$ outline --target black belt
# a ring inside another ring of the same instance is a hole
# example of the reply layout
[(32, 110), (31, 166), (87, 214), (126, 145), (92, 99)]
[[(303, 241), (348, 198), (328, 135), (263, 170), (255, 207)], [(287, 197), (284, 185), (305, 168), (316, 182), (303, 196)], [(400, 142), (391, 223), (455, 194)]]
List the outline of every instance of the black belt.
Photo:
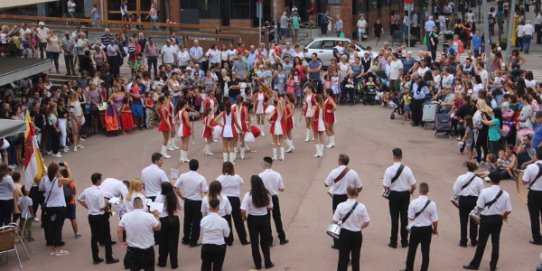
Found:
[(148, 248), (144, 249), (130, 246), (128, 246), (128, 249), (135, 251), (144, 252), (148, 252), (153, 250), (153, 247), (152, 246)]

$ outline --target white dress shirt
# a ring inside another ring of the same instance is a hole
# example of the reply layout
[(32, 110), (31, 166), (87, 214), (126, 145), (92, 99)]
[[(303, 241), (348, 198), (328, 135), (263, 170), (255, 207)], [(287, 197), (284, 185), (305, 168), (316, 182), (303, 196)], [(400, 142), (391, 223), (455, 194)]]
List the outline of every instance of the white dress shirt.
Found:
[(350, 168), (343, 178), (336, 183), (334, 181), (341, 173), (345, 169), (346, 165), (341, 165), (331, 171), (325, 181), (326, 186), (332, 186), (330, 193), (337, 195), (345, 195), (347, 191), (347, 187), (351, 184), (354, 184), (358, 189), (362, 187), (362, 183), (356, 171)]
[(142, 249), (147, 249), (155, 245), (154, 234), (154, 228), (160, 223), (152, 214), (145, 212), (141, 209), (135, 209), (135, 210), (122, 216), (118, 226), (124, 228), (126, 232), (126, 241), (129, 247), (134, 247)]
[(527, 23), (524, 27), (524, 34), (525, 36), (529, 35), (532, 36), (534, 34), (535, 30), (533, 26), (534, 25), (528, 24)]
[(524, 184), (530, 185), (531, 182), (536, 181), (531, 187), (530, 190), (537, 191), (542, 191), (542, 178), (541, 176), (538, 180), (534, 180), (534, 178), (538, 175), (539, 171), (539, 168), (537, 164), (542, 164), (542, 161), (539, 160), (532, 164), (528, 166), (527, 167), (524, 172), (523, 179)]
[(259, 176), (262, 180), (266, 188), (272, 196), (276, 196), (280, 190), (286, 189), (285, 188), (284, 183), (281, 174), (271, 169), (265, 169), (263, 172), (259, 173)]
[[(362, 230), (362, 225), (370, 221), (370, 219), (366, 208), (364, 204), (358, 202), (358, 204), (352, 213), (346, 221), (342, 221), (341, 228), (344, 229), (355, 232), (358, 232)], [(352, 208), (357, 201), (356, 199), (348, 199), (347, 201), (340, 203), (337, 207), (333, 216), (333, 220), (337, 222), (344, 219), (344, 218)]]
[(422, 227), (431, 226), (433, 222), (438, 222), (438, 216), (436, 203), (432, 200), (427, 207), (415, 218), (415, 214), (421, 211), (426, 204), (429, 199), (426, 195), (420, 195), (417, 199), (413, 200), (409, 205), (408, 210), (408, 218), (413, 221), (413, 227)]
[[(228, 196), (226, 196), (222, 194), (219, 199), (220, 201), (218, 215), (219, 213), (219, 216), (223, 217), (227, 215), (231, 215), (232, 209), (232, 207), (227, 197)], [(202, 216), (206, 216), (213, 212), (208, 211), (210, 210), (209, 200), (208, 196), (205, 196), (202, 201), (201, 210)]]
[(208, 188), (206, 180), (203, 176), (195, 171), (189, 171), (189, 172), (182, 174), (175, 183), (175, 187), (181, 189), (183, 193), (184, 198), (191, 200), (197, 201), (201, 201), (203, 197), (204, 193), (208, 193)]
[(240, 187), (243, 183), (244, 182), (242, 178), (238, 175), (237, 174), (233, 176), (229, 175), (221, 175), (215, 179), (220, 182), (222, 186), (222, 194), (223, 194), (228, 197), (240, 197)]
[(104, 215), (105, 203), (104, 194), (97, 185), (93, 185), (87, 188), (78, 196), (78, 200), (85, 202), (88, 208), (88, 215)]
[[(166, 198), (164, 195), (158, 195), (155, 200), (154, 202), (157, 203), (162, 203), (164, 204), (163, 208), (159, 213), (159, 217), (161, 218), (168, 217), (169, 215), (167, 211)], [(177, 211), (183, 209), (182, 201), (181, 199), (177, 197), (178, 205), (176, 210), (175, 210), (173, 215), (177, 215)]]
[(391, 179), (395, 176), (401, 163), (396, 161), (394, 164), (386, 169), (384, 174), (383, 183), (384, 186), (389, 187), (390, 191), (402, 192), (406, 191), (410, 191), (411, 186), (415, 184), (416, 180), (410, 168), (405, 165), (403, 170), (400, 175), (397, 179), (392, 185)]
[(501, 189), (500, 185), (491, 185), (493, 186), (483, 189), (478, 198), (477, 203), (477, 208), (483, 208), (480, 214), (485, 216), (494, 215), (502, 215), (506, 212), (511, 212), (512, 208), (509, 195), (504, 189), (502, 194), (489, 208), (485, 207), (486, 203), (490, 202), (494, 200)]
[(273, 203), (270, 195), (269, 198), (269, 202), (268, 206), (263, 207), (259, 207), (259, 208), (254, 206), (252, 200), (252, 195), (248, 191), (243, 198), (240, 209), (246, 211), (250, 215), (256, 216), (260, 216), (267, 215), (268, 213), (268, 209), (272, 209), (273, 207)]
[(145, 205), (143, 209), (145, 211), (147, 211), (147, 207), (146, 203), (147, 201), (146, 197), (142, 194), (138, 192), (133, 192), (129, 200), (127, 197), (123, 197), (124, 206), (126, 210), (126, 212), (130, 212), (134, 210), (133, 204), (135, 198), (139, 197)]
[(484, 183), (481, 178), (477, 176), (473, 179), (469, 185), (462, 189), (462, 187), (470, 181), (473, 176), (475, 176), (474, 172), (468, 172), (464, 174), (459, 176), (458, 177), (453, 186), (454, 194), (462, 196), (474, 196), (479, 197), (480, 193), (484, 187)]
[(202, 234), (202, 244), (224, 245), (225, 243), (224, 237), (228, 237), (230, 233), (230, 229), (227, 222), (224, 218), (220, 217), (216, 212), (211, 212), (210, 214), (202, 218), (200, 222), (200, 226)]
[(63, 187), (58, 185), (58, 180), (56, 177), (51, 181), (48, 176), (44, 176), (39, 184), (39, 191), (44, 191), (44, 203), (46, 207), (66, 207), (66, 202), (64, 196), (64, 192)]
[(154, 197), (160, 194), (161, 190), (161, 182), (168, 182), (168, 178), (165, 172), (159, 166), (155, 164), (151, 164), (151, 165), (143, 169), (141, 173), (141, 179), (144, 183), (145, 187), (145, 193), (146, 197)]
[(128, 192), (128, 188), (126, 186), (122, 181), (112, 178), (105, 178), (107, 179), (103, 180), (99, 187), (102, 192), (104, 197), (109, 199), (113, 197), (122, 197), (124, 198)]

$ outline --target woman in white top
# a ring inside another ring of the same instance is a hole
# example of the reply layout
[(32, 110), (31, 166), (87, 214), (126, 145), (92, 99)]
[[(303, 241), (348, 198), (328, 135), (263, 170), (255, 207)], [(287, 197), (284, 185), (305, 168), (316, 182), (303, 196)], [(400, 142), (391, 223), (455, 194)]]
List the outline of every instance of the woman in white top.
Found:
[(79, 101), (79, 96), (77, 92), (73, 92), (70, 98), (68, 107), (70, 114), (70, 118), (69, 122), (71, 123), (73, 143), (74, 147), (73, 152), (77, 152), (78, 148), (82, 149), (85, 147), (80, 145), (79, 132), (81, 127), (84, 123), (84, 119), (83, 112), (81, 105)]
[(532, 88), (534, 90), (536, 87), (536, 80), (534, 78), (532, 71), (527, 71), (525, 74), (524, 79), (525, 83), (525, 87), (528, 88)]
[(166, 267), (167, 258), (169, 254), (172, 269), (178, 268), (178, 257), (177, 259), (180, 228), (180, 224), (177, 212), (182, 209), (181, 199), (176, 194), (171, 183), (167, 182), (161, 182), (161, 194), (156, 197), (155, 202), (164, 204), (163, 209), (159, 212), (157, 212), (162, 226), (158, 235), (159, 250), (159, 254), (157, 266), (162, 267)]
[(324, 140), (325, 124), (324, 122), (325, 106), (323, 98), (321, 95), (316, 95), (315, 102), (313, 109), (314, 114), (313, 127), (313, 133), (315, 140), (316, 152), (312, 157), (322, 157), (324, 150)]
[(254, 262), (256, 269), (261, 269), (262, 266), (261, 257), (258, 245), (259, 244), (263, 253), (264, 259), (264, 264), (266, 269), (274, 266), (270, 258), (270, 246), (271, 240), (269, 240), (271, 227), (269, 217), (269, 212), (273, 207), (272, 199), (261, 178), (257, 175), (252, 175), (251, 180), (251, 190), (245, 194), (241, 206), (241, 214), (247, 221), (250, 236), (252, 253)]
[(237, 131), (242, 129), (236, 118), (236, 113), (232, 111), (231, 107), (232, 107), (231, 103), (228, 99), (224, 104), (225, 110), (217, 115), (214, 121), (221, 124), (222, 128), (223, 150), (223, 156), (224, 162), (230, 161), (230, 162), (234, 163), (236, 155), (234, 151), (235, 146), (236, 142), (236, 138), (238, 135)]
[(314, 87), (310, 84), (304, 89), (305, 96), (304, 99), (303, 112), (305, 117), (306, 129), (306, 133), (305, 142), (312, 141), (313, 139), (311, 131), (314, 113), (315, 97), (314, 91)]
[(189, 64), (190, 58), (190, 56), (186, 46), (182, 45), (181, 44), (180, 49), (177, 53), (177, 59), (179, 68), (184, 71)]
[(226, 62), (228, 62), (229, 58), (228, 52), (225, 44), (222, 44), (220, 50), (220, 59), (222, 64)]
[(205, 55), (208, 59), (211, 67), (216, 67), (220, 66), (221, 60), (221, 54), (219, 50), (217, 49), (216, 44), (212, 44), (210, 48), (208, 50)]
[(42, 178), (39, 185), (39, 190), (43, 192), (46, 212), (45, 218), (42, 219), (46, 235), (47, 245), (53, 246), (48, 255), (63, 256), (69, 254), (68, 251), (61, 249), (62, 243), (62, 230), (66, 216), (66, 202), (65, 200), (63, 186), (72, 182), (72, 174), (69, 166), (67, 162), (63, 162), (63, 165), (66, 169), (68, 173), (68, 177), (62, 177), (60, 173), (60, 169), (59, 165), (52, 161), (47, 168), (47, 175)]
[(234, 47), (233, 43), (230, 43), (227, 52), (228, 57), (228, 61), (233, 62), (233, 59), (236, 55), (237, 57), (237, 51)]
[[(239, 175), (235, 174), (234, 165), (230, 162), (224, 162), (222, 169), (222, 174), (215, 179), (220, 182), (223, 189), (222, 194), (227, 197), (232, 209), (231, 216), (227, 216), (225, 217), (231, 230), (232, 228), (232, 218), (235, 225), (238, 236), (240, 241), (242, 245), (246, 245), (250, 243), (247, 240), (247, 235), (243, 219), (241, 215), (240, 208), (241, 204), (240, 199), (240, 188), (243, 183), (243, 179)], [(231, 231), (230, 236), (226, 238), (226, 242), (230, 247), (234, 240), (233, 235), (233, 231)]]
[(351, 71), (351, 67), (348, 61), (348, 57), (346, 55), (342, 55), (340, 59), (340, 61), (338, 65), (339, 67), (339, 81), (342, 82), (345, 78)]
[[(138, 178), (134, 178), (134, 179), (130, 181), (130, 186), (127, 194), (126, 197), (124, 197), (123, 201), (126, 212), (130, 212), (134, 210), (133, 203), (134, 203), (134, 199), (138, 197), (141, 198), (143, 203), (146, 204), (146, 198), (144, 195), (144, 183)], [(145, 204), (144, 210), (146, 211), (147, 210), (147, 206)]]
[(286, 121), (285, 114), (286, 116), (285, 108), (284, 99), (280, 97), (276, 104), (276, 108), (273, 111), (268, 118), (268, 120), (271, 124), (270, 133), (273, 137), (273, 143), (272, 141), (273, 149), (273, 155), (272, 159), (277, 161), (277, 147), (280, 147), (280, 160), (284, 160), (285, 156), (284, 137), (286, 133)]
[(263, 85), (259, 84), (261, 85), (258, 85), (258, 90), (253, 96), (253, 104), (254, 111), (256, 115), (256, 124), (261, 131), (263, 137), (264, 136), (265, 136), (264, 128), (265, 124), (265, 110), (267, 106), (268, 98), (266, 94), (264, 92)]
[(209, 203), (211, 199), (216, 199), (220, 201), (218, 214), (224, 218), (231, 216), (232, 211), (232, 207), (228, 199), (225, 195), (221, 194), (222, 190), (222, 186), (219, 181), (215, 180), (209, 184), (209, 190), (207, 195), (203, 198), (201, 208), (201, 212), (203, 217), (210, 213), (210, 207)]
[(0, 163), (0, 227), (8, 225), (11, 221), (11, 219), (14, 209), (14, 198), (15, 184), (12, 178), (8, 173), (8, 168), (7, 163)]

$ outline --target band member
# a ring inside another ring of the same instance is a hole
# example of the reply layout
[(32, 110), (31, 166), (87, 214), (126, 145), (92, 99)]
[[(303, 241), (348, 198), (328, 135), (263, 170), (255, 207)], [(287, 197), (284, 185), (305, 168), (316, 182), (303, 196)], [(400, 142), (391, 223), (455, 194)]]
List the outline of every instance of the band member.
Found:
[(315, 101), (315, 105), (313, 107), (314, 116), (313, 119), (313, 127), (312, 127), (315, 140), (315, 144), (316, 152), (312, 157), (322, 157), (324, 153), (324, 137), (325, 127), (324, 118), (325, 108), (324, 101), (321, 95), (316, 95)]
[(222, 267), (226, 252), (226, 246), (224, 238), (230, 235), (230, 229), (226, 220), (219, 215), (220, 206), (221, 201), (217, 199), (209, 199), (209, 214), (201, 220), (202, 240), (201, 256), (202, 260), (201, 271), (222, 270)]
[(177, 104), (178, 112), (176, 118), (179, 122), (179, 127), (177, 135), (181, 138), (180, 157), (180, 163), (187, 163), (190, 161), (187, 156), (188, 154), (188, 147), (190, 138), (193, 132), (192, 129), (189, 114), (187, 110), (189, 106), (185, 99), (181, 99)]
[(178, 258), (177, 256), (179, 239), (180, 227), (178, 212), (182, 207), (181, 200), (175, 192), (171, 183), (167, 182), (163, 182), (161, 185), (161, 193), (156, 198), (155, 202), (164, 204), (162, 210), (158, 212), (159, 219), (161, 224), (161, 229), (158, 235), (159, 251), (158, 263), (157, 266), (162, 267), (166, 267), (167, 258), (169, 254), (170, 260), (171, 268), (175, 270), (178, 266)]
[(360, 271), (360, 252), (363, 238), (362, 235), (362, 229), (366, 228), (369, 224), (370, 220), (367, 210), (364, 204), (358, 202), (357, 197), (359, 193), (354, 183), (347, 186), (347, 193), (348, 199), (338, 205), (333, 216), (333, 222), (337, 223), (341, 220), (341, 229), (339, 237), (339, 260), (337, 270), (340, 271), (346, 271), (348, 268), (349, 258), (351, 254), (352, 271)]
[(214, 114), (212, 110), (211, 109), (207, 109), (205, 113), (204, 121), (204, 125), (205, 125), (203, 133), (203, 137), (205, 141), (205, 145), (203, 151), (204, 155), (213, 155), (215, 154), (211, 152), (211, 145), (213, 141), (213, 130), (216, 125), (217, 125), (215, 121), (214, 120)]
[(172, 126), (170, 120), (171, 111), (169, 111), (169, 106), (170, 102), (166, 96), (161, 96), (158, 100), (157, 112), (160, 119), (160, 122), (158, 126), (158, 131), (162, 132), (163, 138), (163, 143), (161, 149), (161, 153), (164, 158), (171, 158), (171, 156), (167, 154), (170, 137), (170, 131), (172, 130)]
[(314, 88), (310, 83), (304, 90), (305, 95), (304, 97), (303, 114), (305, 118), (306, 128), (306, 133), (305, 142), (312, 141), (313, 139), (311, 131), (312, 129), (314, 113), (314, 107), (316, 103), (315, 99)]
[(98, 244), (99, 242), (103, 243), (105, 248), (106, 264), (111, 264), (119, 262), (119, 260), (112, 257), (112, 252), (109, 220), (108, 218), (109, 214), (105, 212), (106, 206), (103, 193), (99, 188), (100, 184), (101, 184), (102, 174), (98, 173), (94, 173), (91, 177), (92, 186), (85, 189), (79, 196), (77, 200), (84, 208), (88, 209), (88, 218), (91, 231), (91, 247), (93, 262), (94, 264), (98, 264), (104, 261), (104, 260), (98, 256), (99, 250)]
[[(332, 210), (334, 214), (339, 203), (343, 202), (347, 200), (347, 187), (352, 184), (355, 186), (359, 193), (362, 189), (362, 184), (357, 172), (353, 170), (348, 167), (349, 161), (349, 156), (345, 154), (340, 154), (338, 160), (339, 166), (331, 171), (325, 181), (325, 187), (331, 187), (328, 192), (332, 197)], [(331, 248), (337, 249), (339, 248), (338, 241), (334, 239), (334, 244)]]
[(492, 246), (492, 250), (490, 264), (490, 270), (497, 270), (497, 263), (499, 256), (499, 250), (500, 234), (503, 222), (503, 220), (507, 220), (512, 210), (509, 194), (500, 187), (499, 185), (501, 178), (499, 174), (490, 172), (489, 177), (491, 181), (491, 186), (482, 190), (476, 204), (476, 208), (480, 211), (480, 219), (479, 240), (474, 257), (468, 265), (463, 266), (464, 269), (474, 270), (478, 270), (489, 237), (491, 234)]
[(270, 242), (269, 238), (270, 234), (270, 225), (269, 212), (273, 207), (273, 203), (270, 195), (260, 177), (256, 175), (252, 175), (251, 180), (251, 190), (245, 194), (241, 206), (241, 214), (247, 221), (251, 242), (251, 247), (254, 264), (256, 269), (261, 269), (262, 265), (261, 256), (258, 245), (260, 246), (264, 257), (264, 265), (266, 269), (273, 267), (275, 265), (271, 262), (270, 253)]
[(262, 128), (265, 124), (265, 110), (267, 106), (268, 98), (268, 96), (264, 93), (263, 92), (263, 88), (260, 87), (258, 92), (255, 93), (253, 97), (254, 104), (253, 105), (254, 111), (256, 115), (256, 123), (261, 131), (262, 136), (265, 136), (264, 129)]
[(287, 93), (286, 96), (285, 116), (286, 120), (286, 133), (287, 137), (285, 140), (285, 142), (288, 148), (284, 151), (288, 153), (289, 153), (295, 150), (295, 148), (293, 144), (293, 140), (292, 131), (294, 127), (295, 97), (293, 93)]
[(414, 271), (413, 267), (418, 244), (421, 244), (422, 258), (421, 271), (428, 271), (431, 239), (433, 234), (438, 235), (438, 216), (436, 203), (430, 200), (427, 196), (429, 191), (429, 187), (427, 183), (420, 183), (420, 193), (419, 197), (411, 202), (408, 208), (408, 216), (411, 221), (411, 227), (410, 232), (411, 232), (405, 271)]
[[(175, 118), (175, 108), (176, 108), (169, 95), (170, 94), (165, 94), (165, 96), (169, 98), (168, 99), (169, 103), (167, 104), (169, 112), (170, 112), (169, 117), (169, 121), (171, 125), (171, 128), (167, 148), (171, 151), (180, 149), (179, 147), (175, 145), (176, 132), (175, 127), (174, 116)], [(178, 102), (174, 103), (178, 105)]]
[(408, 233), (406, 229), (408, 222), (407, 213), (411, 194), (416, 190), (416, 180), (410, 168), (401, 163), (402, 157), (402, 151), (399, 147), (392, 150), (394, 164), (385, 170), (383, 181), (383, 186), (385, 190), (389, 190), (389, 207), (391, 222), (391, 230), (390, 241), (387, 245), (392, 248), (397, 248), (397, 237), (399, 229), (399, 218), (401, 223), (400, 233), (401, 237), (401, 244), (403, 248), (408, 247)]
[(466, 247), (468, 242), (467, 235), (467, 224), (470, 224), (470, 229), (469, 234), (472, 246), (477, 246), (477, 241), (478, 225), (469, 219), (469, 213), (475, 208), (478, 197), (484, 186), (483, 180), (474, 173), (478, 168), (475, 162), (467, 162), (466, 166), (468, 170), (468, 172), (458, 177), (453, 186), (454, 194), (459, 196), (459, 207), (458, 205), (460, 222), (460, 240), (459, 245), (462, 247)]
[(330, 89), (326, 89), (327, 98), (326, 99), (324, 105), (325, 112), (324, 113), (324, 120), (326, 132), (327, 138), (328, 136), (328, 141), (327, 148), (331, 148), (335, 147), (335, 134), (334, 130), (335, 116), (335, 112), (337, 107), (334, 98), (333, 91)]
[(530, 165), (525, 169), (523, 177), (523, 184), (528, 186), (529, 190), (528, 195), (528, 207), (531, 224), (532, 241), (531, 239), (529, 243), (536, 245), (542, 245), (542, 237), (540, 233), (540, 214), (542, 214), (542, 148), (538, 147), (536, 149), (536, 157), (537, 161), (533, 164)]
[(286, 132), (287, 126), (286, 127), (285, 108), (284, 101), (281, 97), (277, 102), (275, 108), (271, 114), (268, 118), (268, 120), (271, 124), (270, 133), (273, 137), (273, 160), (277, 160), (277, 146), (280, 146), (280, 160), (285, 160), (284, 136)]
[(219, 105), (217, 100), (213, 91), (209, 91), (208, 94), (207, 98), (204, 99), (202, 108), (205, 115), (204, 116), (204, 117), (208, 115), (208, 110), (214, 114), (217, 112), (218, 108)]
[(224, 162), (229, 161), (234, 163), (236, 157), (236, 153), (234, 151), (235, 143), (235, 139), (238, 135), (236, 128), (241, 130), (241, 126), (239, 124), (236, 120), (236, 116), (235, 112), (232, 112), (231, 106), (231, 102), (227, 100), (224, 102), (224, 106), (225, 110), (218, 114), (219, 115), (215, 118), (215, 122), (221, 121), (222, 130), (223, 146), (223, 156)]
[[(280, 173), (271, 169), (273, 161), (270, 157), (263, 157), (263, 165), (264, 171), (258, 175), (262, 180), (266, 188), (270, 194), (272, 199), (273, 204), (273, 208), (271, 211), (273, 220), (274, 220), (281, 246), (289, 242), (286, 238), (282, 223), (279, 200), (278, 195), (279, 191), (284, 192), (285, 187), (284, 182)], [(269, 239), (272, 246), (273, 240), (271, 229), (269, 232), (270, 236)]]
[[(245, 160), (245, 150), (246, 152), (244, 138), (245, 134), (249, 131), (248, 129), (250, 122), (250, 118), (247, 107), (244, 104), (244, 99), (242, 96), (238, 96), (236, 100), (236, 104), (232, 106), (232, 110), (235, 114), (237, 123), (239, 123), (241, 129), (237, 130), (239, 135), (238, 140), (240, 143), (240, 156), (241, 160)], [(234, 152), (237, 153), (237, 147), (234, 147)], [(237, 142), (235, 142), (235, 146), (237, 146)]]
[(227, 197), (222, 194), (222, 185), (219, 181), (215, 180), (209, 184), (209, 190), (207, 195), (203, 198), (201, 208), (201, 212), (203, 217), (207, 216), (210, 212), (210, 201), (215, 199), (220, 201), (218, 213), (222, 218), (228, 219), (225, 217), (231, 216), (232, 211), (232, 207)]

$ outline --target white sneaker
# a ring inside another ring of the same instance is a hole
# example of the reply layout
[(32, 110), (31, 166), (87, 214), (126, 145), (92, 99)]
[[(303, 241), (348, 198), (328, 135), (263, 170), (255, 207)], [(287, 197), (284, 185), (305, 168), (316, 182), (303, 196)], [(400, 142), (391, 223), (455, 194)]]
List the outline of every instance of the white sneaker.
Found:
[(69, 150), (68, 146), (67, 148), (66, 146), (63, 150), (64, 153), (67, 153)]
[(79, 145), (76, 146), (80, 148), (80, 149), (84, 149), (85, 147), (84, 146), (79, 144)]
[(59, 152), (52, 155), (52, 156), (57, 158), (61, 158), (63, 156), (59, 153), (61, 152)]
[(76, 152), (77, 152), (78, 148), (77, 150), (77, 146), (74, 146), (74, 147), (73, 151)]

